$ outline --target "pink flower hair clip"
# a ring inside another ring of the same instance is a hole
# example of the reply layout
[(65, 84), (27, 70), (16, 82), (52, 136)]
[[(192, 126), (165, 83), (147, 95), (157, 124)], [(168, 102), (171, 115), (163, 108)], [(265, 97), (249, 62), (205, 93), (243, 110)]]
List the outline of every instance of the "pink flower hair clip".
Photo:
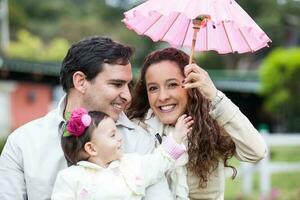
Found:
[(72, 136), (70, 135), (77, 137), (81, 136), (84, 132), (86, 128), (90, 125), (92, 120), (90, 116), (85, 108), (75, 108), (71, 114), (71, 115), (66, 124), (66, 128), (65, 128), (63, 136), (65, 137)]

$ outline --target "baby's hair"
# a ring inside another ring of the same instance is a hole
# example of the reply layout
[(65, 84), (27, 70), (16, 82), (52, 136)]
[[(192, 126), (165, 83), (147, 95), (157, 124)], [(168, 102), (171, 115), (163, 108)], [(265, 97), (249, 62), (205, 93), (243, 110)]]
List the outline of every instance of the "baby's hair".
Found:
[[(68, 163), (68, 166), (72, 165), (76, 165), (78, 161), (88, 160), (89, 157), (83, 152), (85, 152), (84, 147), (87, 142), (91, 141), (92, 134), (102, 120), (108, 116), (104, 113), (99, 111), (92, 111), (88, 112), (88, 114), (91, 118), (91, 124), (85, 129), (83, 134), (79, 136), (75, 136), (71, 135), (67, 137), (63, 136), (61, 138), (61, 144), (64, 155)], [(65, 130), (66, 128), (68, 126), (65, 126)]]

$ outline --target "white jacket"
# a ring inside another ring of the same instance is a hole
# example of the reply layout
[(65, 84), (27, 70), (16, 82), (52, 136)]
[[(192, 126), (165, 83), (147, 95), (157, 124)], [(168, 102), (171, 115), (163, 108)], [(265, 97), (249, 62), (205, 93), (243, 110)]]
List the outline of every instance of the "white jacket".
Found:
[[(0, 157), (0, 200), (43, 200), (50, 199), (56, 176), (59, 171), (67, 167), (67, 164), (62, 151), (60, 142), (62, 133), (60, 129), (61, 125), (64, 121), (63, 117), (63, 111), (65, 107), (65, 97), (63, 97), (57, 108), (51, 111), (43, 117), (28, 123), (17, 129), (11, 134), (10, 134)], [(154, 140), (146, 135), (148, 134), (142, 128), (138, 127), (127, 118), (124, 113), (121, 113), (117, 125), (118, 130), (122, 135), (124, 143), (124, 149), (126, 153), (130, 153), (134, 152), (143, 154), (154, 151)], [(158, 196), (161, 199), (171, 199), (171, 195), (165, 178), (160, 183), (146, 189), (146, 200), (156, 200)]]
[[(160, 179), (164, 175), (165, 171), (175, 164), (175, 159), (186, 149), (179, 145), (172, 139), (168, 138), (167, 145), (162, 145), (156, 149), (153, 154), (146, 155), (142, 156), (137, 154), (125, 154), (120, 160), (116, 160), (109, 164), (109, 166), (105, 168), (93, 163), (85, 161), (80, 161), (76, 166), (72, 166), (59, 172), (53, 189), (52, 200), (117, 200), (121, 199), (132, 200), (140, 200), (145, 194), (146, 187)], [(174, 149), (178, 149), (179, 151), (176, 158), (173, 155)]]

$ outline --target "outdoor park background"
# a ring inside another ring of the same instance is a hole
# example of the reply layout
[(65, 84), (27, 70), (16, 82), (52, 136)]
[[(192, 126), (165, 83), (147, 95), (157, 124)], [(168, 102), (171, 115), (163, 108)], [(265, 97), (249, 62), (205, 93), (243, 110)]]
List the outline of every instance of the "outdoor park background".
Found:
[[(49, 1), (31, 0), (0, 0), (1, 36), (0, 67), (0, 152), (5, 143), (5, 139), (14, 129), (31, 120), (42, 116), (55, 106), (62, 94), (59, 84), (58, 78), (60, 63), (71, 43), (89, 35), (105, 35), (134, 47), (135, 53), (132, 63), (136, 75), (145, 55), (157, 48), (167, 47), (167, 43), (154, 43), (149, 39), (128, 30), (121, 21), (123, 17), (122, 12), (143, 1), (133, 0), (53, 0)], [(273, 41), (269, 47), (254, 53), (219, 55), (213, 52), (203, 53), (196, 53), (196, 61), (209, 72), (217, 87), (226, 93), (240, 108), (257, 128), (263, 132), (269, 132), (273, 135), (286, 134), (300, 135), (300, 0), (236, 0), (244, 9), (268, 35)], [(296, 168), (292, 171), (272, 173), (269, 199), (300, 199), (300, 165), (300, 144), (290, 147), (286, 141), (286, 145), (270, 148), (271, 161), (295, 164)], [(254, 172), (253, 189), (248, 195), (242, 190), (243, 175), (234, 180), (228, 179), (226, 186), (225, 199), (261, 199), (259, 174)], [(240, 163), (233, 158), (232, 162), (239, 168)], [(243, 174), (240, 169), (239, 174)]]

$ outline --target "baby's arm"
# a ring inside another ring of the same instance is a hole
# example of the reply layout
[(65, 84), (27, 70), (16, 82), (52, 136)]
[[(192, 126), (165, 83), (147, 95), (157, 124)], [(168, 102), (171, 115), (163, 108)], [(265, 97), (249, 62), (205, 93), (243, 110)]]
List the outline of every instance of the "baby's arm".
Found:
[(187, 136), (191, 129), (193, 122), (192, 118), (185, 115), (182, 115), (178, 120), (175, 127), (175, 131), (167, 136), (167, 137), (162, 143), (152, 154), (146, 155), (141, 157), (142, 162), (141, 163), (141, 168), (145, 173), (145, 181), (146, 185), (150, 185), (156, 182), (159, 178), (163, 176), (165, 172), (171, 168), (174, 164), (176, 159), (180, 157), (186, 151), (186, 147), (182, 143)]
[(187, 138), (187, 134), (192, 130), (192, 124), (195, 122), (192, 119), (192, 117), (188, 116), (185, 114), (178, 118), (175, 126), (175, 130), (172, 134), (172, 136), (176, 142), (180, 144), (181, 143)]
[[(188, 200), (189, 198), (188, 199), (189, 190), (187, 182), (187, 175), (186, 166), (182, 165), (185, 159), (188, 160), (187, 155), (184, 155), (184, 157), (180, 156), (182, 157), (176, 161), (175, 166), (175, 170), (174, 168), (169, 171), (169, 178), (168, 178), (171, 190), (174, 196), (174, 199), (179, 200)], [(187, 117), (186, 115), (181, 115), (183, 116), (179, 117), (175, 126), (175, 130), (171, 133), (169, 134), (173, 134), (174, 139), (178, 142), (182, 142), (182, 141), (186, 140), (187, 136), (190, 132), (192, 128), (193, 121), (191, 117)], [(178, 167), (178, 160), (180, 164)]]

